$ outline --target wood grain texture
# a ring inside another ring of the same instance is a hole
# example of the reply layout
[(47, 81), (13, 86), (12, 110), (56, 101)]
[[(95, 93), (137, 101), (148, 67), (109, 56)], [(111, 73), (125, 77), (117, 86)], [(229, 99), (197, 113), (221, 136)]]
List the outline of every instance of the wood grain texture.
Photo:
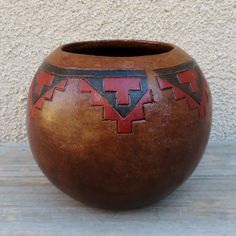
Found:
[(91, 208), (77, 202), (55, 188), (43, 175), (34, 161), (28, 145), (24, 143), (14, 144), (5, 143), (0, 145), (0, 235), (84, 235), (153, 235), (158, 236), (169, 235), (194, 236), (204, 235), (211, 236), (236, 235), (236, 143), (226, 144), (213, 143), (209, 144), (207, 151), (199, 166), (190, 179), (176, 191), (167, 198), (156, 204), (145, 208), (129, 211), (117, 212), (107, 211)]

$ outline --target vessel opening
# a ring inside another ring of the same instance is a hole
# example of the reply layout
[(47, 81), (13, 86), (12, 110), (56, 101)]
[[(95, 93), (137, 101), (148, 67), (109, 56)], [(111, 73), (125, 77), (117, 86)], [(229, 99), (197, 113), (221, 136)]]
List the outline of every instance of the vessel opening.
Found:
[(64, 45), (62, 48), (62, 51), (75, 54), (80, 54), (97, 56), (116, 57), (134, 57), (141, 56), (156, 55), (166, 53), (174, 49), (172, 45), (165, 43), (155, 42), (135, 41), (123, 40), (119, 41), (114, 41), (97, 41), (81, 42)]

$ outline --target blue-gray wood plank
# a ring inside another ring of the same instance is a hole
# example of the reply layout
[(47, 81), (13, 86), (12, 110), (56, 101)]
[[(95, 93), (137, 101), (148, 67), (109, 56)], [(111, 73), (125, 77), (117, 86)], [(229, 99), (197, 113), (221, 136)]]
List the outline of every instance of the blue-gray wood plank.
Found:
[(196, 236), (204, 235), (211, 236), (236, 236), (236, 143), (211, 143), (208, 147), (203, 159), (197, 169), (188, 181), (183, 184), (180, 188), (168, 197), (160, 202), (151, 206), (136, 210), (120, 212), (116, 212), (94, 209), (77, 202), (55, 188), (43, 175), (32, 158), (32, 155), (27, 144), (23, 143), (15, 144), (1, 144), (0, 145), (0, 235), (8, 235), (12, 236), (17, 235), (84, 235), (148, 235), (163, 236), (167, 235)]

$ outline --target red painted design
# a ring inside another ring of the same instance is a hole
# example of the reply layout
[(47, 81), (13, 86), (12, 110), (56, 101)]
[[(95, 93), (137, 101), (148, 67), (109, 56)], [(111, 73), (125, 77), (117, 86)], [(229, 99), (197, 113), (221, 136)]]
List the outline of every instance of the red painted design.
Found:
[(179, 79), (180, 83), (185, 84), (190, 84), (192, 92), (197, 92), (198, 90), (197, 82), (196, 77), (197, 76), (195, 72), (196, 71), (190, 70), (189, 71), (185, 71), (180, 73), (178, 73), (178, 81)]
[(204, 78), (198, 78), (202, 80), (202, 87), (198, 88), (197, 83), (197, 79), (195, 71), (191, 70), (192, 71), (188, 71), (182, 72), (177, 74), (178, 80), (182, 83), (186, 84), (186, 83), (190, 84), (191, 88), (193, 92), (198, 92), (198, 89), (202, 90), (201, 100), (200, 104), (196, 101), (190, 96), (182, 90), (179, 88), (170, 83), (164, 79), (158, 78), (159, 85), (161, 90), (168, 89), (172, 89), (172, 90), (174, 94), (175, 100), (178, 100), (186, 98), (187, 100), (188, 106), (190, 110), (198, 109), (199, 117), (200, 119), (204, 118), (206, 114), (205, 108), (207, 101), (208, 103), (208, 98), (206, 90), (206, 82)]
[[(108, 121), (108, 120), (117, 121), (117, 129), (118, 133), (131, 133), (132, 131), (132, 124), (134, 121), (138, 121), (145, 120), (144, 108), (144, 104), (151, 103), (152, 103), (153, 99), (152, 98), (151, 90), (148, 90), (136, 105), (132, 111), (124, 118), (122, 118), (119, 114), (110, 104), (110, 103), (105, 100), (89, 83), (84, 80), (80, 80), (80, 92), (89, 93), (90, 93), (91, 98), (90, 103), (91, 101), (91, 106), (103, 106), (104, 108), (103, 116), (103, 120)], [(136, 83), (135, 81), (134, 84)]]
[[(66, 83), (67, 85), (67, 80), (62, 80), (46, 92), (33, 104), (32, 103), (30, 114), (31, 118), (35, 118), (36, 112), (36, 110), (42, 110), (43, 105), (45, 101), (52, 101), (55, 90), (61, 91), (65, 91)], [(45, 81), (42, 77), (45, 76), (46, 78), (46, 81), (49, 81), (47, 78), (52, 78), (52, 82), (54, 80), (54, 76), (49, 77), (50, 74), (44, 72), (44, 74), (40, 74), (41, 81)], [(42, 90), (42, 87), (41, 88)]]
[(44, 86), (50, 86), (52, 83), (54, 79), (54, 76), (46, 72), (42, 71), (38, 74), (37, 79), (37, 84), (34, 91), (36, 93), (34, 94), (40, 95), (41, 91)]
[(138, 78), (128, 78), (130, 79), (124, 78), (118, 78), (120, 79), (114, 78), (105, 78), (104, 81), (104, 91), (107, 92), (112, 91), (116, 92), (117, 100), (117, 104), (120, 105), (128, 105), (129, 103), (129, 91), (132, 90), (141, 90), (140, 85), (140, 79)]

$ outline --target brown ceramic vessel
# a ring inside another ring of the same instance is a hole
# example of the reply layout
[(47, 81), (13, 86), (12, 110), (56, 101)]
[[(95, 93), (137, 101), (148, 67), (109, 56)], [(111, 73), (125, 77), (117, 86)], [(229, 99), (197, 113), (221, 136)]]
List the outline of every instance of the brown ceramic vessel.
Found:
[(27, 120), (29, 140), (33, 154), (38, 164), (48, 179), (60, 189), (74, 198), (86, 203), (103, 208), (121, 209), (134, 208), (149, 204), (161, 199), (173, 191), (189, 177), (201, 159), (208, 140), (211, 123), (211, 97), (209, 88), (203, 74), (194, 60), (185, 52), (174, 45), (158, 42), (127, 40), (116, 40), (112, 41), (100, 41), (82, 42), (64, 45), (52, 52), (39, 68), (31, 85), (28, 100)]

